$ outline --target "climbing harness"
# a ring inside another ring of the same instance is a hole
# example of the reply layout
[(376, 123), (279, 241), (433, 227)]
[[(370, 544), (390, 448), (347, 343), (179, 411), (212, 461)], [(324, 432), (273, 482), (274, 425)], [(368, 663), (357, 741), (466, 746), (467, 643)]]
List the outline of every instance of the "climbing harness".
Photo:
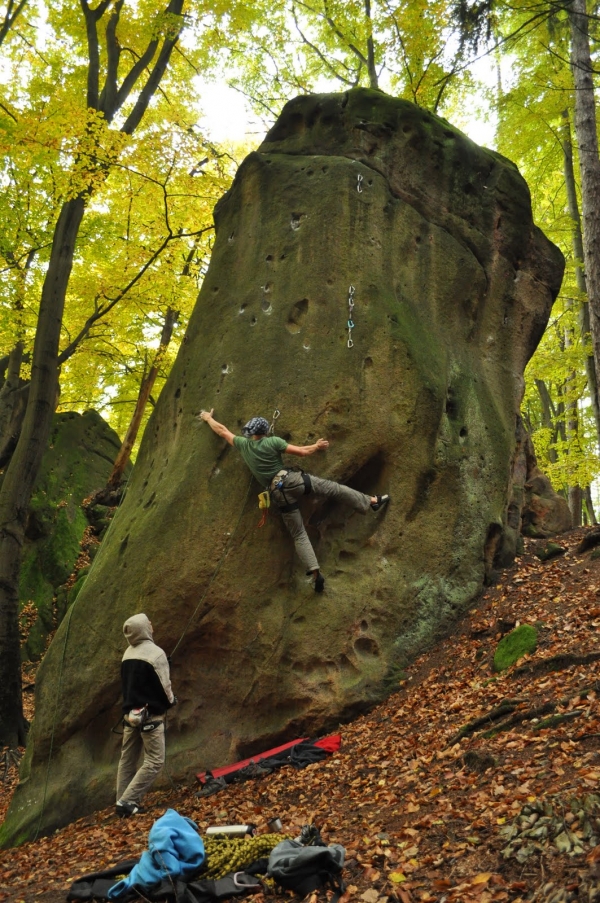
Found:
[(268, 435), (272, 435), (274, 432), (275, 424), (276, 420), (280, 417), (280, 413), (282, 413), (277, 409), (276, 408), (273, 414), (272, 421), (269, 427)]
[(363, 180), (363, 176), (360, 172), (357, 175), (357, 192), (361, 194), (363, 190), (362, 185)]
[(353, 320), (353, 311), (355, 304), (354, 300), (355, 290), (355, 286), (351, 285), (349, 286), (348, 303), (348, 319), (347, 323), (348, 335), (347, 346), (350, 350), (354, 345), (352, 338), (352, 331), (355, 327)]

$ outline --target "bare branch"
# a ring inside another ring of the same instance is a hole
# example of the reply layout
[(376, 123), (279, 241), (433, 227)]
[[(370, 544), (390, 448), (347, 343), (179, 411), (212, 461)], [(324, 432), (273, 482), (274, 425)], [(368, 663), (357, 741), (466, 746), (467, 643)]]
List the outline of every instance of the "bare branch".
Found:
[(15, 4), (15, 0), (8, 0), (7, 7), (3, 22), (0, 26), (0, 46), (1, 46), (10, 30), (13, 26), (16, 20), (27, 4), (28, 0), (20, 0)]

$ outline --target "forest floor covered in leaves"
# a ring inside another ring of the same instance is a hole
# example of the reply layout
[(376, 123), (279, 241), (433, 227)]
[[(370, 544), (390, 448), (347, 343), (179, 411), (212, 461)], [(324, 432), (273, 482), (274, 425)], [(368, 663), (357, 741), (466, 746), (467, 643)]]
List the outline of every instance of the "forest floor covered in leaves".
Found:
[[(51, 903), (62, 902), (73, 879), (142, 853), (151, 824), (168, 806), (195, 820), (201, 830), (210, 824), (253, 822), (265, 831), (267, 820), (279, 815), (286, 833), (296, 834), (304, 823), (316, 822), (325, 841), (342, 843), (347, 851), (345, 903), (449, 903), (535, 900), (556, 903), (600, 901), (600, 681), (598, 677), (600, 610), (600, 558), (575, 551), (586, 530), (576, 530), (558, 539), (568, 550), (565, 556), (543, 563), (534, 556), (536, 543), (527, 540), (525, 553), (485, 592), (448, 638), (417, 659), (396, 691), (369, 713), (342, 727), (341, 752), (300, 772), (286, 767), (268, 776), (234, 785), (206, 799), (196, 798), (197, 784), (147, 795), (148, 812), (127, 820), (116, 819), (112, 808), (94, 814), (34, 843), (0, 853), (0, 900)], [(525, 622), (538, 628), (538, 650), (501, 674), (493, 673), (492, 661), (500, 636)], [(0, 788), (0, 819), (4, 815), (17, 775), (12, 766)]]

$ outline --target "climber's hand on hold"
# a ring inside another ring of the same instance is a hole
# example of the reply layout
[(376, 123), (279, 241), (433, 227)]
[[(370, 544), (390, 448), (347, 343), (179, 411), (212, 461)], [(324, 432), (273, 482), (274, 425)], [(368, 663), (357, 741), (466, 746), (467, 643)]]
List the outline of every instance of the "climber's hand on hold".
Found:
[(234, 434), (224, 425), (215, 420), (213, 416), (214, 408), (209, 411), (202, 410), (198, 416), (202, 420), (208, 424), (213, 432), (226, 440), (228, 444), (233, 445), (234, 439)]
[(328, 449), (329, 445), (329, 441), (323, 438), (321, 438), (316, 442), (317, 450), (320, 450), (319, 451)]

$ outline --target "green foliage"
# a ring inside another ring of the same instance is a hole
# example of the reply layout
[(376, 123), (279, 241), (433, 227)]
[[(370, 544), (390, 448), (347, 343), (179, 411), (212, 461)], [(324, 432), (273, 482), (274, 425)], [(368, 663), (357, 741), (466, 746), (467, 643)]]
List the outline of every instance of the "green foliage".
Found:
[[(112, 123), (98, 110), (88, 108), (87, 37), (80, 4), (62, 0), (33, 8), (20, 30), (21, 40), (8, 40), (2, 48), (6, 76), (0, 88), (0, 140), (4, 153), (0, 176), (3, 191), (0, 195), (0, 356), (8, 353), (17, 337), (23, 339), (26, 353), (33, 348), (40, 295), (58, 215), (65, 201), (85, 191), (94, 194), (82, 224), (66, 302), (62, 331), (61, 410), (98, 407), (123, 434), (132, 412), (140, 382), (157, 345), (166, 310), (171, 307), (181, 312), (173, 342), (162, 365), (155, 391), (159, 392), (187, 323), (211, 249), (213, 206), (229, 185), (237, 163), (232, 153), (215, 148), (197, 127), (196, 73), (215, 62), (214, 31), (225, 20), (236, 19), (235, 4), (191, 2), (183, 17), (161, 11), (161, 2), (124, 3), (115, 33), (122, 52), (116, 79), (118, 85), (133, 60), (140, 58), (148, 41), (181, 33), (181, 40), (147, 114), (132, 137), (120, 130), (139, 96), (134, 91)], [(100, 85), (107, 71), (107, 59), (101, 51), (99, 62)]]
[(566, 492), (569, 487), (590, 485), (600, 474), (596, 428), (587, 379), (586, 362), (591, 353), (590, 337), (583, 323), (587, 299), (581, 285), (580, 262), (574, 250), (573, 236), (577, 226), (570, 214), (565, 181), (565, 151), (570, 151), (574, 104), (574, 87), (569, 63), (569, 32), (566, 12), (557, 8), (551, 17), (540, 7), (534, 21), (531, 6), (523, 4), (521, 8), (496, 5), (497, 27), (503, 36), (515, 34), (519, 38), (508, 42), (511, 56), (498, 58), (499, 76), (497, 87), (488, 91), (488, 99), (495, 107), (498, 117), (498, 149), (516, 162), (530, 187), (535, 221), (561, 249), (567, 261), (562, 289), (553, 309), (551, 320), (527, 369), (523, 411), (527, 427), (531, 433), (539, 463), (557, 489)]
[(472, 77), (464, 63), (463, 53), (452, 34), (453, 14), (452, 3), (446, 0), (349, 0), (278, 0), (270, 5), (268, 29), (260, 25), (234, 41), (230, 39), (224, 52), (237, 71), (232, 82), (250, 98), (258, 114), (276, 116), (287, 99), (296, 94), (361, 86), (380, 87), (429, 109), (440, 112), (471, 87)]

